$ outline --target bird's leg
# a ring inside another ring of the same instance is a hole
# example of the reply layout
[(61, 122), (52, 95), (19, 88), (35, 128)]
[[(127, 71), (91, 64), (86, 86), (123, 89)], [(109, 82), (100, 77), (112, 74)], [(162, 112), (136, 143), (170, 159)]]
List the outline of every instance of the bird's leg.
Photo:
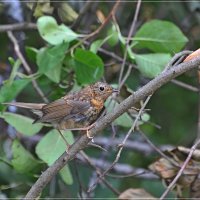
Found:
[(93, 141), (94, 143), (93, 138), (94, 137), (89, 134), (89, 130), (95, 126), (94, 122), (93, 124), (92, 124), (87, 127), (85, 127), (87, 137), (90, 139), (92, 139), (92, 143)]
[(93, 124), (90, 125), (86, 127), (79, 128), (69, 129), (73, 131), (75, 130), (86, 131), (86, 134), (89, 139), (92, 139), (93, 137), (94, 136), (90, 136), (89, 131), (89, 130), (95, 126), (94, 122)]
[(57, 129), (60, 135), (64, 141), (67, 147), (66, 152), (68, 152), (70, 145), (67, 141), (62, 133), (59, 129)]

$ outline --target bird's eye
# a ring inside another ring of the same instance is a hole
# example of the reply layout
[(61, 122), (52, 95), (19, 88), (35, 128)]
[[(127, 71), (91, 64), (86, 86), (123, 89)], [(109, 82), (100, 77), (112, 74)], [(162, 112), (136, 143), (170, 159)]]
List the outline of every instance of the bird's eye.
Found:
[(101, 85), (99, 89), (101, 90), (99, 91), (104, 91), (104, 87), (102, 86)]

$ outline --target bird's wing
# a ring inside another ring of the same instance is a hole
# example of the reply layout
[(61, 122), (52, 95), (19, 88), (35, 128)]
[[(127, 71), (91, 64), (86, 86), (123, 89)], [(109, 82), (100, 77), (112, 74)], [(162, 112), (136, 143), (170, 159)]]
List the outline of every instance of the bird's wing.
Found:
[(69, 119), (77, 116), (81, 114), (79, 113), (84, 113), (90, 107), (90, 103), (89, 102), (70, 100), (66, 100), (62, 98), (60, 99), (55, 101), (49, 104), (45, 105), (42, 109), (43, 115), (38, 121), (41, 122), (50, 122), (48, 123), (59, 122), (63, 120), (63, 119), (67, 120)]

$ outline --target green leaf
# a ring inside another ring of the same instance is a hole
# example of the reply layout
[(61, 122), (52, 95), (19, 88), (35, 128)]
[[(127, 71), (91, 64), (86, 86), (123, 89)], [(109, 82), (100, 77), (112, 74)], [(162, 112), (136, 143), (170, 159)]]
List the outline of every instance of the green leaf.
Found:
[[(117, 118), (114, 122), (115, 125), (120, 125), (118, 126), (126, 127), (130, 128), (132, 126), (133, 122), (132, 118), (127, 114), (129, 113), (124, 113), (124, 114)], [(106, 101), (105, 104), (105, 105), (107, 112), (112, 112), (113, 110), (119, 103), (114, 100), (109, 98), (110, 99)]]
[(50, 44), (55, 45), (56, 45), (60, 44), (64, 42), (68, 42), (68, 43), (74, 40), (78, 37), (79, 36), (68, 27), (63, 24), (59, 25), (58, 25), (56, 21), (53, 17), (49, 16), (41, 16), (37, 21), (37, 26), (40, 34), (42, 38)]
[(103, 62), (101, 58), (90, 51), (81, 49), (77, 49), (75, 53), (75, 58), (74, 56), (75, 62), (75, 72), (77, 77), (77, 81), (82, 84), (86, 84), (94, 82), (98, 80), (103, 76), (104, 70), (104, 66)]
[(94, 53), (97, 53), (98, 49), (104, 44), (104, 40), (102, 39), (100, 39), (95, 41), (91, 44), (90, 49), (90, 51)]
[(114, 124), (124, 127), (130, 128), (132, 126), (133, 122), (132, 118), (127, 114), (129, 113), (124, 113), (124, 114), (117, 118), (114, 122)]
[[(47, 163), (49, 166), (53, 164), (55, 161), (57, 159), (64, 153), (66, 149), (66, 145), (64, 141), (57, 130), (54, 129), (50, 131), (40, 140), (36, 147), (36, 153), (40, 159)], [(62, 131), (63, 134), (69, 144), (72, 144), (74, 140), (73, 141), (73, 136), (71, 132), (72, 131)]]
[(145, 113), (141, 115), (141, 118), (143, 122), (148, 122), (150, 119), (150, 115), (147, 113)]
[[(47, 163), (49, 166), (51, 165), (65, 152), (66, 148), (67, 148), (65, 143), (57, 130), (54, 129), (50, 131), (40, 140), (36, 147), (36, 153), (40, 159)], [(63, 180), (66, 184), (72, 184), (73, 182), (72, 176), (70, 171), (67, 165), (59, 172)], [(63, 135), (70, 145), (71, 144), (74, 142), (73, 136), (71, 132), (72, 131), (62, 131)]]
[(51, 80), (56, 83), (59, 83), (60, 81), (61, 76), (60, 78), (61, 73), (62, 65), (63, 64), (60, 64), (58, 65), (51, 70), (49, 70), (46, 72), (45, 73), (46, 76)]
[(57, 12), (61, 21), (67, 24), (70, 24), (75, 21), (78, 17), (79, 16), (77, 12), (66, 2), (60, 2), (60, 7), (59, 5), (57, 9), (59, 10)]
[(26, 49), (25, 47), (27, 57), (33, 62), (35, 63), (36, 62), (37, 54), (39, 51), (39, 50), (33, 47), (26, 46)]
[(108, 42), (108, 43), (111, 47), (115, 46), (118, 42), (119, 38), (118, 37), (118, 33), (115, 25), (113, 24), (109, 30), (108, 29), (107, 35), (112, 37), (109, 37)]
[(63, 61), (65, 57), (65, 53), (68, 47), (68, 43), (64, 43), (53, 47), (45, 48), (40, 49), (40, 50), (37, 55), (37, 62), (39, 69), (39, 73), (43, 73), (51, 80), (57, 83), (60, 81), (60, 77), (62, 66)]
[(90, 47), (90, 51), (96, 54), (99, 48), (105, 43), (112, 37), (112, 35), (108, 35), (106, 38), (97, 40), (92, 43)]
[(44, 73), (50, 70), (51, 70), (57, 66), (61, 64), (65, 56), (65, 53), (69, 45), (67, 43), (63, 43), (59, 45), (53, 47), (45, 48), (40, 49), (37, 55), (37, 64), (39, 68), (39, 72), (42, 73)]
[(6, 112), (4, 112), (4, 113), (0, 115), (0, 117), (4, 118), (5, 121), (16, 129), (16, 130), (24, 135), (29, 136), (36, 135), (34, 134), (38, 133), (43, 126), (42, 124), (38, 123), (32, 124), (34, 120), (30, 118), (17, 114)]
[(12, 71), (8, 80), (4, 81), (4, 83), (11, 85), (13, 82), (17, 74), (17, 72), (21, 64), (21, 62), (18, 58), (15, 62), (14, 60), (10, 58), (9, 60), (12, 62), (14, 61), (13, 65), (12, 68), (13, 66)]
[(68, 165), (65, 165), (60, 171), (59, 173), (63, 181), (68, 185), (72, 185), (73, 183), (73, 177), (72, 176), (69, 168)]
[(159, 53), (155, 53), (153, 54), (135, 54), (135, 57), (138, 69), (143, 75), (149, 78), (153, 78), (162, 72), (166, 65), (170, 60), (171, 58), (170, 54)]
[(138, 42), (136, 46), (136, 47), (141, 48), (147, 48), (155, 52), (163, 52), (170, 53), (179, 52), (184, 46), (188, 40), (177, 26), (171, 22), (158, 20), (152, 20), (152, 21), (145, 23), (136, 33), (134, 38), (133, 36), (133, 42)]
[(40, 171), (41, 167), (41, 163), (32, 156), (30, 152), (29, 152), (20, 144), (18, 140), (14, 140), (12, 145), (12, 149), (13, 157), (11, 161), (11, 162), (13, 166), (18, 172), (23, 173), (35, 173)]
[(18, 80), (14, 80), (11, 85), (9, 82), (4, 83), (4, 84), (0, 89), (0, 103), (5, 102), (7, 102), (13, 100), (24, 88), (31, 80), (32, 79), (16, 79)]
[[(131, 48), (133, 47), (129, 45), (128, 44), (127, 49), (126, 48), (126, 40), (125, 38), (121, 33), (119, 29), (118, 34), (118, 38), (120, 42), (121, 46), (124, 52), (125, 50), (126, 49), (127, 51), (128, 56), (131, 60), (135, 60), (134, 53), (133, 53)], [(115, 26), (119, 26), (117, 25), (115, 24)]]

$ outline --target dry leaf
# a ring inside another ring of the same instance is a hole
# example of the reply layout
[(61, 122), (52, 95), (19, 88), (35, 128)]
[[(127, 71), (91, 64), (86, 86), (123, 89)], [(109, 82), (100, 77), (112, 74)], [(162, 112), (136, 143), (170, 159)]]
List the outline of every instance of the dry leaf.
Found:
[(200, 55), (200, 48), (198, 49), (190, 54), (190, 55), (185, 58), (183, 62), (186, 62), (196, 58), (197, 57), (199, 57)]
[(128, 189), (123, 192), (122, 192), (118, 198), (118, 199), (123, 200), (121, 199), (125, 200), (138, 199), (148, 199), (154, 200), (158, 199), (154, 197), (145, 190), (142, 188), (135, 189), (131, 188), (129, 189)]
[[(160, 176), (161, 178), (167, 185), (171, 183), (171, 182), (177, 174), (181, 167), (185, 161), (190, 151), (190, 149), (183, 147), (178, 147), (170, 151), (166, 151), (165, 153), (169, 158), (170, 159), (162, 158), (158, 159), (157, 161), (153, 163), (149, 166), (150, 170), (151, 170)], [(200, 164), (199, 160), (200, 156), (200, 150), (196, 150), (193, 155), (191, 160), (190, 160), (178, 181), (177, 180), (176, 186), (174, 190), (176, 190), (178, 195), (181, 196), (183, 189), (188, 188), (192, 189), (196, 191), (193, 187), (195, 183), (199, 185), (199, 181), (197, 181), (197, 178), (200, 171)], [(173, 160), (173, 163), (172, 162), (169, 160)], [(175, 164), (177, 165), (173, 164), (174, 163), (177, 163)]]
[(97, 10), (96, 13), (98, 20), (103, 24), (106, 19), (106, 18), (102, 12), (101, 10)]

